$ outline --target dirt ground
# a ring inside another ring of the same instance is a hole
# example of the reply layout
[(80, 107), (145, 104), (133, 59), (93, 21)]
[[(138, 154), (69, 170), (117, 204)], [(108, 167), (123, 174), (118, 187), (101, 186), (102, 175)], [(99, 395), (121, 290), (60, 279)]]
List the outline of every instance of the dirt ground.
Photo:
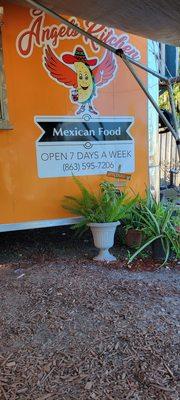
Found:
[(88, 233), (82, 238), (74, 238), (68, 227), (0, 234), (0, 284), (1, 302), (0, 329), (1, 333), (0, 354), (0, 399), (4, 400), (126, 400), (179, 400), (178, 383), (178, 335), (180, 331), (179, 318), (180, 299), (178, 290), (179, 284), (179, 272), (174, 262), (163, 268), (154, 263), (151, 269), (149, 259), (139, 260), (128, 270), (126, 259), (126, 249), (120, 248), (118, 235), (114, 252), (119, 259), (116, 263), (106, 265), (93, 262), (92, 258), (95, 253), (91, 237)]

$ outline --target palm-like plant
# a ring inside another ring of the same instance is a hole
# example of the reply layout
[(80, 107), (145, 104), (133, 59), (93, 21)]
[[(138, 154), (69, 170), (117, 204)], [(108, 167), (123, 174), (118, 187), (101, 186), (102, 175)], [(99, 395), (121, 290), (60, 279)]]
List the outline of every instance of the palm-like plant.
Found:
[(145, 200), (140, 201), (138, 205), (133, 210), (134, 215), (138, 220), (138, 225), (144, 234), (145, 242), (130, 258), (128, 263), (132, 262), (135, 257), (148, 246), (156, 240), (160, 239), (165, 254), (165, 258), (163, 264), (168, 260), (170, 253), (171, 248), (175, 252), (177, 257), (180, 257), (180, 247), (179, 234), (176, 230), (175, 226), (179, 224), (180, 220), (180, 216), (175, 216), (175, 206), (170, 204), (165, 206), (164, 204), (156, 202), (156, 201), (149, 191)]

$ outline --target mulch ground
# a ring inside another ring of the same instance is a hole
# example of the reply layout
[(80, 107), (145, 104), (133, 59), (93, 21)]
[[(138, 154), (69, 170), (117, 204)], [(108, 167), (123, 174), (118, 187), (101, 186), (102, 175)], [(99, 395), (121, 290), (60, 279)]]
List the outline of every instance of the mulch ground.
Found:
[(0, 234), (0, 244), (1, 312), (0, 319), (1, 343), (0, 364), (1, 368), (0, 381), (0, 399), (11, 400), (124, 400), (178, 400), (178, 347), (179, 311), (180, 299), (178, 290), (179, 276), (177, 262), (173, 261), (165, 267), (161, 268), (149, 258), (136, 261), (130, 268), (127, 267), (126, 250), (119, 246), (119, 239), (117, 235), (114, 252), (119, 258), (117, 262), (108, 265), (97, 264), (91, 260), (95, 252), (89, 233), (80, 239), (74, 237), (68, 228), (52, 229)]

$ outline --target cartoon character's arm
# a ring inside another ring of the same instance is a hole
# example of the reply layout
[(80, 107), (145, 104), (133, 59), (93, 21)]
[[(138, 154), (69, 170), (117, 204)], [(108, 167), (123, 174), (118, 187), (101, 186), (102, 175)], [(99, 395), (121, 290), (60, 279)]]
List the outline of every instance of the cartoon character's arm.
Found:
[(94, 76), (95, 80), (96, 86), (103, 86), (109, 83), (110, 79), (111, 81), (112, 79), (117, 67), (115, 59), (113, 53), (112, 53), (107, 50), (103, 58), (98, 66), (94, 68), (92, 72)]
[(77, 88), (77, 75), (75, 71), (74, 71), (62, 62), (57, 57), (52, 50), (49, 45), (48, 45), (45, 50), (44, 61), (44, 65), (48, 72), (51, 77), (62, 83), (66, 86), (69, 86)]

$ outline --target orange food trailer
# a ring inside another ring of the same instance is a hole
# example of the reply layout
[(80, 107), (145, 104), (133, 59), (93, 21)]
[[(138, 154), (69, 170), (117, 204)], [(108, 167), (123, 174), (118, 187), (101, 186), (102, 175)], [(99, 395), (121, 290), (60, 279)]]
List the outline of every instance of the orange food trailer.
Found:
[[(0, 232), (6, 231), (71, 224), (77, 221), (77, 217), (72, 218), (60, 205), (64, 195), (76, 194), (77, 189), (72, 180), (72, 173), (91, 188), (95, 188), (100, 181), (107, 179), (107, 171), (127, 173), (132, 175), (128, 185), (137, 193), (144, 194), (145, 186), (150, 184), (149, 171), (149, 159), (151, 171), (151, 183), (155, 189), (158, 175), (156, 146), (157, 142), (157, 118), (153, 113), (146, 98), (134, 79), (120, 59), (88, 38), (81, 35), (74, 29), (68, 27), (47, 15), (41, 10), (31, 9), (6, 1), (2, 1), (1, 30), (1, 73), (2, 77), (1, 86), (0, 156), (1, 205), (0, 210)], [(147, 64), (151, 61), (149, 49), (149, 41), (102, 25), (81, 20), (73, 16), (67, 18), (72, 22), (106, 43), (118, 49), (120, 48), (131, 58)], [(139, 74), (143, 82), (148, 86), (157, 90), (157, 83), (147, 77), (147, 73), (141, 70)]]

